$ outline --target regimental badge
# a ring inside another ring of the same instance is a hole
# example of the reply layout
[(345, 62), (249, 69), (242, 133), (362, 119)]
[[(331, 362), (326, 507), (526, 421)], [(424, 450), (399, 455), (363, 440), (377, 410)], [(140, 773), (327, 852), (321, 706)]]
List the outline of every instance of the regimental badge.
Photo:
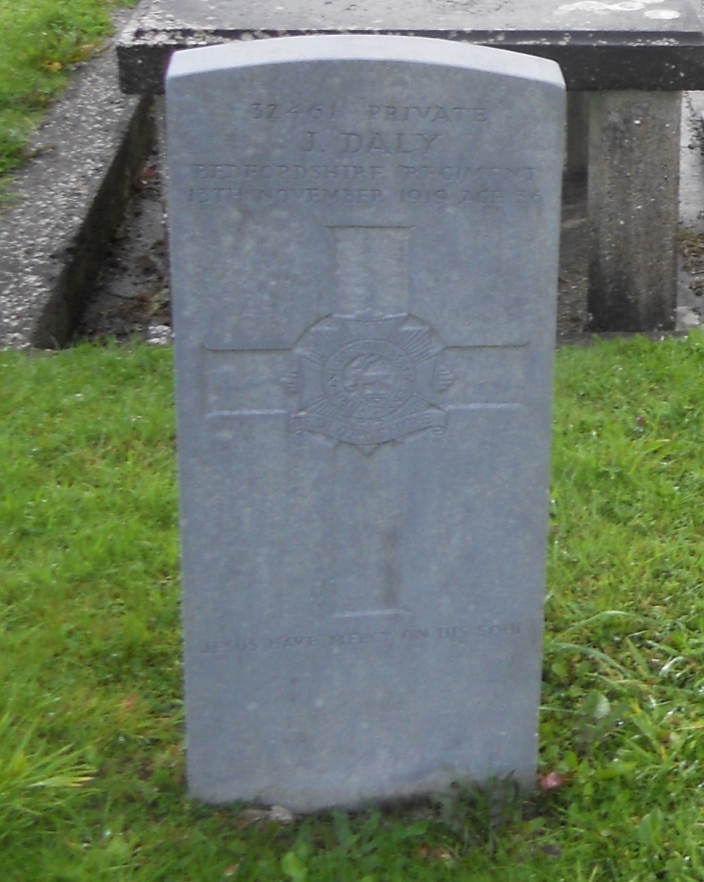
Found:
[(427, 323), (413, 315), (380, 316), (374, 313), (354, 316), (329, 316), (317, 322), (304, 333), (292, 351), (298, 358), (296, 370), (282, 379), (289, 390), (299, 393), (299, 407), (290, 416), (290, 430), (299, 437), (304, 431), (324, 435), (337, 441), (356, 445), (369, 454), (378, 444), (400, 440), (411, 433), (427, 430), (443, 433), (448, 416), (437, 404), (438, 395), (450, 386), (454, 378), (439, 362), (444, 343)]

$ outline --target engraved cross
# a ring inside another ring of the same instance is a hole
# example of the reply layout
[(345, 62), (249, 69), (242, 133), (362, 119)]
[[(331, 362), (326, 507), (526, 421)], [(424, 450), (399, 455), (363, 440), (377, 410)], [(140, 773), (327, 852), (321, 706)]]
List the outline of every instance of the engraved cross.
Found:
[[(329, 313), (309, 327), (291, 350), (233, 350), (207, 346), (204, 351), (205, 414), (210, 422), (281, 415), (293, 436), (302, 439), (309, 433), (325, 442), (320, 454), (330, 457), (330, 500), (332, 616), (348, 617), (408, 614), (404, 601), (405, 570), (404, 527), (408, 487), (412, 477), (402, 447), (409, 438), (451, 430), (454, 412), (473, 409), (520, 408), (528, 344), (521, 342), (448, 347), (423, 316), (413, 315), (407, 252), (412, 228), (395, 226), (330, 226), (336, 253), (335, 279), (330, 294)], [(426, 455), (433, 453), (432, 439)]]

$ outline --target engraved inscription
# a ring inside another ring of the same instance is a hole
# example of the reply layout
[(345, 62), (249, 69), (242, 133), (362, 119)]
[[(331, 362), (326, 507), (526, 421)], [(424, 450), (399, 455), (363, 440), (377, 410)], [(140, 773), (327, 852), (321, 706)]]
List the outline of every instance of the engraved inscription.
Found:
[[(441, 137), (441, 133), (403, 132), (339, 132), (339, 143), (331, 145), (332, 149), (342, 154), (373, 154), (381, 155), (418, 154), (425, 156), (430, 152), (437, 140)], [(320, 132), (308, 132), (304, 150), (324, 150), (320, 143)]]
[[(382, 208), (404, 207), (408, 209), (454, 206), (470, 211), (485, 210), (499, 211), (507, 205), (531, 209), (543, 202), (536, 168), (487, 167), (473, 160), (474, 149), (470, 137), (491, 119), (486, 107), (416, 103), (341, 105), (325, 99), (298, 103), (254, 101), (247, 105), (233, 105), (232, 112), (242, 133), (218, 159), (192, 163), (188, 199), (193, 205), (208, 206), (248, 204), (266, 207), (295, 206)], [(468, 137), (466, 166), (443, 165), (440, 155), (450, 132), (453, 138), (463, 131)], [(252, 162), (246, 143), (246, 130), (267, 134), (269, 158), (266, 162)], [(289, 154), (297, 155), (299, 162), (286, 161)]]
[(257, 203), (281, 205), (302, 204), (337, 205), (373, 205), (379, 201), (383, 195), (380, 189), (344, 188), (329, 189), (325, 188), (288, 188), (268, 189), (220, 187), (216, 188), (190, 188), (189, 199), (194, 204), (214, 204)]
[[(431, 327), (420, 318), (406, 314), (386, 314), (371, 310), (354, 314), (327, 316), (314, 324), (305, 332), (293, 350), (298, 359), (295, 372), (299, 403), (289, 422), (292, 433), (300, 437), (306, 431), (358, 446), (369, 454), (378, 444), (399, 440), (409, 434), (430, 428), (442, 433), (446, 423), (445, 413), (437, 404), (436, 397), (450, 386), (454, 378), (437, 363), (444, 345)], [(335, 239), (337, 271), (338, 302), (384, 304), (408, 302), (407, 245), (411, 227), (330, 227)]]
[(534, 184), (537, 169), (529, 166), (515, 167), (481, 166), (439, 166), (423, 164), (424, 165), (399, 165), (397, 170), (400, 178), (406, 181), (424, 185), (431, 185), (435, 183), (456, 183), (468, 186), (498, 186), (501, 181), (507, 180), (512, 184), (519, 185), (525, 187)]
[(429, 326), (416, 316), (333, 316), (322, 320), (309, 329), (294, 350), (300, 357), (298, 374), (302, 378), (299, 409), (291, 416), (290, 425), (294, 434), (310, 431), (367, 448), (391, 440), (398, 440), (409, 433), (432, 427), (441, 432), (447, 423), (445, 413), (433, 403), (439, 391), (436, 381), (439, 371), (437, 360), (443, 345)]
[(261, 651), (285, 651), (317, 648), (330, 649), (337, 651), (347, 648), (376, 646), (394, 643), (405, 645), (431, 644), (435, 641), (465, 643), (474, 638), (504, 638), (517, 637), (524, 634), (523, 622), (495, 622), (490, 624), (478, 624), (471, 626), (443, 626), (365, 631), (332, 632), (316, 634), (283, 634), (260, 640), (250, 637), (208, 641), (202, 644), (200, 652), (204, 655), (242, 653)]
[(323, 368), (323, 384), (328, 397), (337, 405), (341, 412), (354, 419), (378, 419), (391, 415), (407, 403), (414, 391), (416, 378), (414, 363), (407, 351), (387, 340), (363, 339), (345, 345), (332, 355)]
[(248, 114), (252, 119), (270, 121), (275, 120), (279, 121), (286, 118), (319, 120), (334, 119), (336, 115), (336, 106), (334, 102), (318, 104), (291, 104), (285, 105), (274, 103), (266, 103), (254, 102), (248, 106)]
[(396, 204), (411, 207), (443, 205), (500, 209), (509, 205), (528, 208), (543, 204), (536, 167), (462, 166), (435, 165), (411, 159), (398, 164), (378, 162), (385, 156), (361, 155), (362, 142), (350, 136), (345, 142), (346, 161), (299, 163), (245, 163), (227, 162), (193, 163), (190, 168), (189, 200), (197, 205), (241, 203), (271, 205), (367, 206)]
[[(484, 107), (451, 106), (439, 105), (385, 105), (375, 104), (366, 106), (366, 115), (368, 120), (379, 120), (397, 122), (465, 123), (480, 123), (488, 121), (488, 110)], [(247, 114), (252, 120), (271, 121), (282, 121), (288, 119), (333, 120), (339, 115), (337, 103), (333, 102), (308, 104), (289, 104), (254, 102), (247, 107)]]
[(250, 182), (255, 181), (282, 183), (297, 183), (303, 181), (309, 183), (356, 184), (373, 183), (381, 178), (385, 170), (383, 166), (372, 164), (317, 164), (311, 165), (265, 164), (247, 163), (243, 164), (223, 163), (199, 163), (191, 165), (191, 176), (198, 181)]
[(433, 123), (480, 123), (488, 121), (488, 113), (486, 108), (480, 107), (446, 106), (438, 105), (369, 105), (367, 109), (369, 120), (383, 119), (384, 121), (403, 122), (423, 121)]
[(497, 186), (503, 181), (524, 187), (535, 186), (537, 169), (533, 167), (457, 166), (422, 164), (418, 165), (402, 164), (392, 166), (370, 163), (316, 163), (312, 164), (238, 163), (193, 163), (190, 167), (190, 176), (197, 182), (223, 181), (227, 183), (253, 183), (270, 182), (285, 184), (305, 182), (310, 183), (378, 183), (389, 178), (391, 174), (402, 183), (427, 186), (455, 183), (467, 186)]

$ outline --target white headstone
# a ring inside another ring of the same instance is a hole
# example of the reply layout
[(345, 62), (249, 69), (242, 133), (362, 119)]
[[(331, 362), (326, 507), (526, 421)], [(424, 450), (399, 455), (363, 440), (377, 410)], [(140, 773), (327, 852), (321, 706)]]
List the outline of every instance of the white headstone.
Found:
[(249, 800), (307, 810), (445, 790), (454, 782), (479, 782), (510, 776), (527, 788), (535, 778), (547, 514), (551, 389), (565, 90), (557, 65), (545, 60), (438, 40), (382, 36), (321, 36), (265, 40), (187, 51), (174, 56), (167, 81), (170, 239), (175, 326), (183, 559), (188, 778), (191, 795), (212, 802)]

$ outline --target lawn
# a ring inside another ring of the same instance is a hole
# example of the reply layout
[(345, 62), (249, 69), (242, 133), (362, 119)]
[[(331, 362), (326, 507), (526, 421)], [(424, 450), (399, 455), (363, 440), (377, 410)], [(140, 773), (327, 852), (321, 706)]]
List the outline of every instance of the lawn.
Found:
[(639, 338), (560, 350), (557, 357), (552, 500), (539, 788), (523, 805), (509, 799), (498, 817), (496, 806), (470, 792), (395, 811), (336, 812), (283, 824), (260, 819), (240, 807), (210, 808), (185, 799), (183, 778), (178, 559), (171, 350), (145, 347), (83, 346), (57, 353), (0, 353), (0, 629), (0, 880), (166, 882), (318, 882), (401, 882), (444, 879), (548, 882), (704, 879), (704, 595), (704, 466), (703, 461), (704, 337), (697, 333), (686, 339), (651, 343)]

